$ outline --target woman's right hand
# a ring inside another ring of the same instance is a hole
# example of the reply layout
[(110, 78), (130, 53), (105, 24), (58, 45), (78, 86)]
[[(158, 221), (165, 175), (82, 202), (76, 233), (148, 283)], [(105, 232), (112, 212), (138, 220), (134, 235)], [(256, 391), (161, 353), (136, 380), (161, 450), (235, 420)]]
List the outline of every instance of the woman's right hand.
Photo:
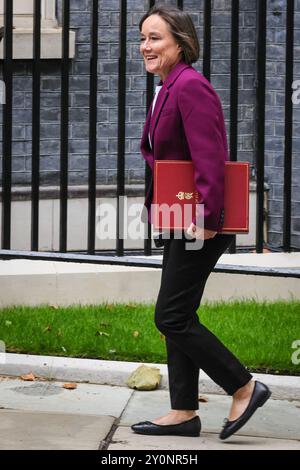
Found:
[(212, 238), (218, 233), (215, 231), (213, 231), (203, 228), (197, 226), (193, 223), (191, 223), (186, 232), (187, 232), (187, 234), (193, 238), (205, 240), (211, 238)]

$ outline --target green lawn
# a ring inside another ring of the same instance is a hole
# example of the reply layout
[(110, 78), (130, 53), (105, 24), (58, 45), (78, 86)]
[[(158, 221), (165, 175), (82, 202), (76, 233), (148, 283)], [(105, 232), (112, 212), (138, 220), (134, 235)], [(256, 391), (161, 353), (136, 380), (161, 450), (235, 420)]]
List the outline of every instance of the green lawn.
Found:
[[(129, 361), (166, 363), (164, 338), (156, 329), (153, 320), (154, 305), (124, 304), (104, 304), (95, 306), (81, 306), (62, 308), (45, 306), (37, 307), (15, 307), (0, 310), (0, 340), (5, 342), (7, 352), (14, 352), (47, 355), (55, 355)], [(268, 303), (259, 303), (252, 301), (230, 303), (207, 303), (202, 305), (198, 312), (202, 322), (218, 336), (251, 370), (284, 373), (300, 374), (300, 364), (293, 364), (291, 358), (294, 351), (291, 344), (296, 340), (300, 340), (300, 301)]]

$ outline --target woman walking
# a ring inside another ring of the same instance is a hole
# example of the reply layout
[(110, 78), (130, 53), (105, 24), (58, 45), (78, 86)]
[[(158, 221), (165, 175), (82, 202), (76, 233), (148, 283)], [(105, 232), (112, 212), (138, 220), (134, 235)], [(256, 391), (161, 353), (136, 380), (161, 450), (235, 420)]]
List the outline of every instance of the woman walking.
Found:
[[(209, 82), (190, 65), (199, 59), (199, 43), (193, 22), (188, 14), (176, 8), (155, 6), (144, 15), (140, 22), (141, 44), (140, 49), (147, 71), (160, 77), (153, 102), (148, 114), (141, 143), (142, 154), (153, 171), (153, 160), (192, 160), (194, 166), (195, 186), (203, 198), (204, 210), (204, 227), (198, 227), (194, 219), (183, 238), (170, 237), (164, 241), (163, 265), (160, 289), (155, 310), (155, 323), (166, 339), (167, 357), (171, 411), (165, 415), (154, 420), (133, 424), (132, 430), (141, 434), (199, 436), (201, 428), (201, 422), (196, 412), (198, 408), (198, 391), (199, 369), (203, 370), (233, 398), (229, 416), (220, 434), (220, 439), (225, 439), (242, 427), (259, 407), (270, 397), (271, 393), (265, 384), (253, 380), (252, 376), (233, 354), (200, 322), (197, 313), (206, 282), (216, 263), (232, 242), (233, 235), (218, 233), (222, 226), (224, 215), (224, 180), (225, 162), (228, 158), (228, 153), (224, 118), (220, 99)], [(202, 248), (197, 250), (187, 250), (185, 245), (198, 239), (204, 240)], [(152, 186), (146, 198), (145, 204), (150, 213), (152, 194)]]

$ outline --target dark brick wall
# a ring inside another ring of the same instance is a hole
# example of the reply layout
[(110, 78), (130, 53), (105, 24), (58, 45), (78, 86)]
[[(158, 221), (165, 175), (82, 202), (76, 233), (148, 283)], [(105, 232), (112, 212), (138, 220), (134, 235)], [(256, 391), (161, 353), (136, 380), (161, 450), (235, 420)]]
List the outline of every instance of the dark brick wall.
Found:
[[(265, 171), (266, 180), (270, 186), (269, 197), (269, 241), (275, 246), (282, 246), (282, 221), (284, 130), (285, 41), (286, 0), (268, 0), (266, 120)], [(100, 0), (99, 35), (98, 101), (98, 123), (97, 184), (116, 184), (117, 138), (118, 45), (119, 35), (119, 0)], [(90, 0), (71, 0), (71, 26), (76, 32), (76, 58), (70, 63), (70, 125), (69, 184), (87, 184), (88, 152), (89, 81)], [(145, 72), (139, 52), (139, 38), (138, 23), (148, 4), (146, 0), (128, 0), (127, 64), (126, 157), (126, 184), (144, 183), (144, 163), (139, 150), (140, 139), (145, 118), (146, 84)], [(239, 120), (238, 159), (244, 161), (254, 162), (255, 128), (255, 47), (256, 25), (256, 0), (240, 0), (240, 35)], [(43, 185), (54, 185), (59, 183), (60, 120), (60, 65), (58, 60), (49, 60), (42, 63), (41, 126), (41, 180)], [(31, 164), (31, 62), (19, 61), (15, 64), (13, 128), (13, 184), (18, 185), (29, 184)], [(228, 131), (230, 84), (230, 40), (231, 0), (214, 0), (212, 24), (212, 69), (211, 81), (222, 101)], [(292, 245), (300, 248), (300, 105), (294, 105), (292, 239)], [(184, 0), (184, 8), (191, 13), (202, 43), (203, 31), (203, 0)], [(295, 80), (300, 78), (300, 0), (295, 0)], [(61, 0), (57, 0), (57, 16), (61, 21)], [(201, 60), (194, 67), (201, 72)], [(175, 4), (174, 0), (160, 3)]]
[[(286, 5), (286, 0), (268, 0), (268, 7), (269, 11), (267, 25), (267, 45), (266, 114), (265, 172), (266, 181), (270, 184), (269, 201), (269, 215), (268, 219), (269, 231), (269, 242), (276, 246), (281, 246), (283, 242), (282, 237), (283, 212), (284, 148), (285, 76)], [(293, 246), (300, 248), (300, 150), (300, 105), (294, 105), (293, 147), (292, 176), (292, 234), (291, 241)], [(294, 68), (294, 80), (300, 80), (300, 0), (295, 0), (295, 33), (294, 37), (295, 43), (294, 55), (295, 59)]]

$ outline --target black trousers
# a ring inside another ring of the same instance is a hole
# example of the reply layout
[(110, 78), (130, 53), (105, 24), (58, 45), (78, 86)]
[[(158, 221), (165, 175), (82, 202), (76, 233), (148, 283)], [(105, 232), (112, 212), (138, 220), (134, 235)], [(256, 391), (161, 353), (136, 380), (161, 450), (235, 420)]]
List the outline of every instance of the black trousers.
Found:
[(174, 238), (174, 233), (170, 239), (164, 240), (163, 267), (162, 271), (161, 284), (155, 308), (155, 324), (159, 331), (163, 333), (166, 340), (170, 398), (172, 409), (195, 410), (199, 408), (198, 393), (199, 369), (203, 369), (210, 377), (230, 395), (249, 381), (252, 376), (233, 354), (222, 344), (220, 340), (201, 323), (196, 312), (200, 304), (205, 285), (208, 278), (219, 258), (226, 250), (233, 240), (233, 235), (222, 234), (218, 233), (214, 238), (204, 240), (202, 248), (197, 250), (186, 250), (186, 243), (195, 243), (195, 240), (179, 239)]

